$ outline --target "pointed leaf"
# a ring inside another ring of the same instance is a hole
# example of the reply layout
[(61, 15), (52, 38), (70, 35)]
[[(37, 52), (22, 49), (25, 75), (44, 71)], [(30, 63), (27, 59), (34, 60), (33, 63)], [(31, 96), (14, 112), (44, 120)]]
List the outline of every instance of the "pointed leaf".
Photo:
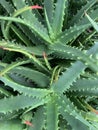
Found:
[(14, 89), (15, 92), (16, 90), (20, 92), (20, 93), (24, 93), (26, 95), (39, 98), (43, 98), (44, 97), (50, 93), (51, 92), (46, 89), (42, 89), (30, 88), (31, 87), (21, 85), (15, 82), (10, 79), (9, 79), (6, 77), (0, 77), (0, 80), (6, 85)]
[(60, 58), (65, 59), (66, 59), (67, 55), (70, 60), (70, 56), (71, 58), (71, 59), (83, 61), (83, 63), (86, 63), (84, 64), (90, 67), (88, 68), (90, 68), (97, 73), (98, 71), (98, 66), (96, 60), (97, 59), (92, 58), (92, 55), (90, 55), (90, 56), (85, 53), (85, 52), (80, 50), (80, 49), (66, 45), (54, 44), (56, 45), (54, 45), (50, 47), (56, 56), (59, 57), (60, 55)]
[[(63, 74), (64, 75), (61, 75), (57, 82), (54, 83), (52, 87), (53, 91), (57, 92), (58, 93), (62, 93), (71, 87), (69, 86), (72, 85), (74, 81), (78, 78), (79, 78), (80, 74), (84, 71), (86, 67), (85, 64), (84, 64), (79, 61), (78, 61), (74, 63), (73, 62), (72, 66), (67, 69)], [(98, 52), (96, 50), (98, 46), (97, 43), (86, 53), (89, 54), (94, 54)]]
[(54, 12), (54, 17), (52, 26), (53, 30), (56, 35), (60, 33), (62, 30), (62, 29), (64, 18), (65, 13), (64, 15), (65, 11), (65, 10), (67, 6), (66, 6), (68, 2), (68, 0), (57, 0), (56, 6)]
[[(46, 128), (48, 130), (58, 130), (59, 129), (58, 124), (58, 107), (56, 103), (54, 98), (50, 98), (52, 99), (46, 104), (46, 125), (47, 123)], [(55, 98), (56, 98), (56, 97), (55, 96)]]
[(40, 99), (35, 98), (22, 95), (18, 95), (20, 96), (16, 96), (3, 99), (0, 100), (0, 112), (2, 113), (6, 113), (11, 112), (16, 110), (28, 108), (32, 106), (32, 109), (44, 104), (44, 101)]
[[(74, 128), (77, 130), (78, 130), (79, 127), (77, 125), (78, 122), (78, 125), (86, 130), (87, 127), (87, 130), (91, 129), (96, 130), (96, 128), (92, 125), (86, 120), (85, 120), (81, 114), (82, 113), (78, 111), (78, 110), (73, 104), (65, 95), (60, 95), (62, 96), (57, 98), (59, 98), (58, 103), (61, 107), (60, 106), (60, 111), (62, 115), (64, 118), (65, 119), (69, 122), (73, 129)], [(75, 123), (74, 121), (75, 119)]]

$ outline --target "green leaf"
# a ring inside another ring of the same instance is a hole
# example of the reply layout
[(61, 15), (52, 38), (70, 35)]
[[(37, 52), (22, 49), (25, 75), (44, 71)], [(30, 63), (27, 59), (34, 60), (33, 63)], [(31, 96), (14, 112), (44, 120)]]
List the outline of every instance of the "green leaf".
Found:
[[(45, 74), (39, 71), (25, 67), (21, 66), (15, 67), (16, 66), (12, 66), (16, 68), (10, 68), (9, 69), (10, 65), (2, 62), (0, 65), (0, 70), (1, 72), (7, 69), (7, 73), (14, 81), (14, 77), (18, 77), (16, 78), (20, 77), (18, 78), (23, 77), (24, 79), (28, 79), (31, 80), (41, 87), (48, 87), (48, 86), (50, 82), (50, 81), (49, 77)], [(30, 62), (28, 61), (27, 61), (28, 63)], [(21, 83), (23, 81), (22, 79)], [(25, 83), (26, 85), (26, 82)]]
[(55, 101), (55, 98), (58, 98), (56, 97), (54, 97), (52, 98), (51, 99), (46, 105), (46, 129), (49, 130), (58, 130), (59, 129), (58, 124), (58, 113), (59, 115), (58, 111), (58, 107)]
[[(75, 24), (78, 26), (79, 25), (88, 25), (89, 28), (92, 24), (88, 21), (87, 17), (83, 17), (79, 22), (80, 23)], [(90, 13), (88, 13), (89, 15), (94, 21), (98, 19), (98, 14), (97, 16), (98, 8), (95, 9), (95, 10)]]
[(9, 120), (4, 121), (0, 121), (0, 130), (23, 130), (24, 126), (25, 125), (21, 124), (21, 120), (17, 119), (13, 120), (11, 120), (7, 121)]
[[(42, 130), (44, 128), (45, 124), (45, 111), (43, 106), (40, 106), (37, 110), (35, 114), (34, 112), (34, 115), (32, 119), (33, 129), (34, 130)], [(28, 130), (32, 130), (32, 126), (31, 128), (30, 126)]]
[(79, 79), (79, 81), (78, 79), (76, 83), (73, 83), (73, 86), (68, 90), (71, 94), (72, 92), (72, 95), (81, 96), (97, 96), (98, 94), (98, 79), (92, 80), (94, 79)]
[(87, 2), (87, 4), (82, 7), (71, 20), (71, 21), (70, 25), (74, 25), (74, 24), (79, 22), (79, 21), (83, 16), (85, 11), (87, 11), (98, 1), (94, 0), (91, 0)]
[(14, 62), (9, 65), (8, 65), (3, 69), (0, 71), (0, 76), (4, 75), (9, 72), (9, 71), (17, 66), (19, 66), (25, 64), (30, 63), (30, 60), (22, 60)]
[(98, 27), (97, 22), (93, 22), (95, 21), (91, 18), (90, 17), (86, 12), (85, 14), (90, 22), (98, 33)]
[(17, 118), (23, 111), (24, 110), (19, 110), (17, 111), (9, 112), (5, 114), (4, 113), (0, 113), (0, 121), (5, 121), (12, 120), (13, 118), (13, 120)]
[[(37, 43), (39, 41), (37, 39), (30, 29), (25, 26), (18, 24), (17, 23), (18, 28), (16, 29), (17, 28), (13, 28), (13, 26), (16, 27), (12, 24), (11, 23), (11, 28), (23, 41), (23, 37), (25, 37), (25, 40), (27, 36), (33, 43)], [(15, 10), (11, 3), (8, 2), (4, 0), (1, 0), (0, 3), (2, 6), (6, 11), (10, 16), (14, 11)], [(6, 37), (6, 35), (5, 28), (3, 32), (5, 39)], [(29, 40), (27, 41), (28, 40), (24, 41), (26, 45), (28, 42), (28, 45), (30, 45), (29, 42)], [(18, 31), (22, 33), (22, 35), (20, 35), (19, 36)], [(2, 21), (4, 24), (5, 26), (5, 23), (6, 22)], [(32, 11), (35, 13), (36, 11), (37, 10)], [(21, 6), (21, 8), (23, 7), (25, 6)], [(38, 10), (37, 13), (38, 15)]]
[(17, 67), (9, 72), (14, 73), (23, 77), (27, 78), (31, 80), (37, 84), (41, 87), (48, 87), (49, 83), (49, 77), (42, 73), (38, 71), (24, 67)]
[(21, 40), (22, 42), (23, 40), (24, 44), (28, 46), (32, 44), (31, 43), (28, 39), (22, 32), (22, 31), (18, 29), (20, 28), (18, 28), (12, 24), (11, 23), (11, 28), (15, 33)]
[(90, 68), (97, 73), (98, 71), (98, 62), (97, 64), (96, 59), (93, 58), (91, 54), (90, 56), (88, 55), (87, 55), (85, 51), (81, 51), (80, 49), (66, 45), (64, 45), (56, 44), (52, 46), (49, 48), (53, 50), (51, 51), (55, 53), (54, 54), (58, 57), (63, 58), (61, 59), (66, 59), (66, 57), (76, 60), (79, 60), (84, 62), (85, 64), (86, 65), (90, 67), (88, 68)]
[(14, 9), (14, 8), (11, 3), (12, 2), (9, 2), (5, 0), (0, 0), (0, 4), (4, 7), (9, 14), (13, 13)]
[(50, 91), (46, 89), (41, 89), (31, 88), (28, 86), (24, 86), (19, 84), (15, 82), (10, 79), (9, 79), (6, 77), (0, 77), (0, 80), (6, 85), (14, 89), (15, 92), (16, 90), (20, 92), (20, 93), (24, 93), (26, 95), (38, 98), (42, 98), (48, 95), (51, 91)]
[[(28, 27), (33, 30), (34, 33), (45, 41), (51, 44), (51, 43), (50, 39), (48, 35), (44, 30), (44, 28), (40, 28), (40, 27), (41, 26), (37, 25), (37, 21), (35, 20), (34, 22), (34, 18), (31, 24), (29, 21), (25, 20), (23, 20), (20, 18), (6, 17), (0, 16), (1, 21), (2, 20), (11, 21), (15, 22), (20, 23)], [(35, 17), (35, 16), (34, 15), (34, 17)]]
[(47, 1), (49, 0), (44, 0), (44, 7), (46, 11), (47, 17), (50, 24), (51, 25), (53, 21), (53, 17), (54, 9), (54, 0), (51, 0)]
[[(80, 123), (82, 122), (77, 119), (75, 119), (75, 117), (66, 112), (62, 111), (61, 110), (61, 114), (63, 115), (63, 118), (65, 118), (70, 126), (71, 126), (73, 130), (89, 130), (89, 128), (85, 125), (82, 123)], [(69, 130), (69, 129), (68, 128), (68, 130)]]
[[(33, 50), (31, 46), (31, 48), (29, 47), (27, 47), (20, 45), (13, 43), (15, 42), (11, 42), (7, 41), (9, 42), (4, 41), (0, 41), (0, 44), (1, 48), (2, 48), (9, 51), (18, 52), (23, 54), (27, 56), (28, 58), (29, 56), (29, 60), (30, 58), (32, 62), (36, 65), (37, 64), (40, 68), (44, 69), (44, 70), (49, 72), (46, 68), (46, 66), (45, 68), (39, 60), (37, 60), (39, 59), (34, 56), (32, 51), (35, 49), (33, 47)], [(36, 53), (37, 53), (37, 52), (36, 51)]]
[(73, 25), (75, 26), (68, 28), (70, 29), (65, 29), (65, 31), (63, 31), (60, 35), (59, 37), (58, 35), (58, 38), (56, 42), (55, 41), (55, 45), (56, 43), (63, 44), (63, 45), (67, 44), (71, 41), (76, 39), (81, 33), (85, 31), (85, 29), (86, 29), (90, 26), (85, 24), (83, 25)]
[[(33, 10), (30, 9), (25, 12), (21, 13), (22, 18), (26, 19), (26, 20), (30, 21), (31, 24), (33, 19), (35, 18), (37, 21), (37, 18), (33, 16), (35, 15)], [(14, 5), (17, 9), (17, 11), (25, 7), (29, 7), (33, 5), (29, 5), (27, 0), (27, 2), (23, 0), (20, 1), (20, 3), (16, 0), (12, 0), (12, 1)], [(39, 26), (40, 24), (40, 28), (42, 26), (43, 29), (44, 27), (38, 20), (37, 22)]]
[[(6, 42), (6, 41), (0, 41), (0, 46), (7, 48), (6, 47), (9, 48), (9, 51), (10, 49), (13, 49), (14, 52), (16, 50), (18, 52), (20, 49), (22, 52), (21, 53), (24, 52), (24, 53), (26, 52), (29, 53), (33, 55), (33, 54), (37, 56), (42, 56), (43, 55), (43, 52), (47, 53), (47, 55), (50, 54), (51, 52), (50, 50), (48, 51), (48, 48), (45, 46), (44, 45), (37, 45), (37, 46), (25, 46), (17, 43), (19, 43), (11, 42), (11, 41), (8, 41)], [(5, 42), (5, 43), (4, 43)]]
[(4, 89), (4, 85), (0, 84), (0, 93), (1, 93), (6, 96), (8, 97), (12, 95), (11, 92), (7, 91), (9, 90)]
[(18, 95), (20, 96), (16, 96), (3, 99), (0, 100), (0, 113), (5, 113), (3, 114), (10, 112), (12, 112), (16, 110), (28, 108), (32, 106), (32, 110), (33, 109), (39, 106), (44, 104), (45, 102), (43, 100), (36, 98), (26, 96), (22, 95)]
[[(82, 21), (80, 21), (72, 27), (68, 28), (70, 29), (65, 29), (60, 35), (55, 43), (60, 43), (65, 45), (66, 44), (71, 41), (76, 39), (78, 36), (88, 28), (92, 25), (91, 24), (86, 17), (84, 17), (80, 20)], [(98, 14), (97, 16), (98, 9), (94, 10), (90, 15), (90, 17), (94, 20), (96, 20), (98, 18)]]
[(81, 112), (85, 119), (92, 121), (98, 122), (98, 115), (94, 114), (96, 113), (88, 112), (82, 112), (84, 111)]
[(80, 62), (75, 62), (77, 63), (73, 63), (71, 67), (69, 67), (64, 73), (63, 71), (63, 75), (61, 75), (56, 83), (54, 83), (52, 87), (53, 91), (57, 92), (58, 93), (63, 93), (64, 91), (68, 91), (66, 90), (70, 88), (70, 85), (72, 85), (72, 83), (76, 81), (77, 78), (79, 78), (80, 74), (84, 71), (85, 67), (85, 65), (84, 64)]
[(73, 128), (76, 130), (78, 130), (79, 127), (76, 125), (78, 125), (86, 130), (93, 129), (91, 130), (95, 130), (97, 129), (93, 127), (95, 126), (92, 126), (89, 122), (85, 120), (81, 114), (82, 113), (78, 111), (78, 110), (73, 104), (65, 95), (62, 95), (58, 97), (58, 105), (61, 106), (60, 109), (60, 113), (62, 114), (63, 118), (67, 120), (72, 127)]
[[(73, 91), (78, 90), (95, 90), (93, 89), (97, 90), (98, 88), (98, 79), (78, 79), (76, 83), (73, 83), (73, 87), (68, 90), (75, 90)], [(93, 86), (93, 87), (92, 88), (92, 86)]]
[[(43, 28), (45, 27), (40, 23), (42, 22), (39, 22), (35, 15), (35, 14), (32, 13), (31, 9), (30, 9), (27, 11), (24, 9), (29, 8), (31, 7), (29, 6), (30, 7), (25, 6), (28, 5), (24, 2), (26, 1), (21, 0), (20, 3), (15, 0), (14, 2), (13, 0), (13, 3), (16, 7), (18, 10), (14, 12), (14, 15), (13, 13), (12, 17), (16, 17), (17, 15), (21, 14), (24, 19), (24, 20), (29, 21), (30, 24), (34, 24), (33, 23), (35, 24), (31, 26), (35, 26), (38, 31), (39, 29), (38, 33), (39, 31), (42, 36), (42, 33), (44, 33), (44, 37), (42, 38), (44, 38), (46, 34), (47, 36), (45, 37), (49, 38), (48, 37), (47, 33), (48, 34), (47, 30), (45, 29), (47, 28)], [(9, 28), (11, 24), (11, 20), (10, 23), (9, 21), (6, 27), (6, 35), (8, 38), (9, 32)], [(22, 11), (25, 10), (25, 12)], [(33, 31), (34, 33), (34, 30)]]
[[(63, 75), (61, 75), (57, 82), (54, 83), (52, 87), (53, 91), (57, 92), (58, 93), (64, 93), (62, 92), (67, 91), (67, 88), (68, 90), (73, 83), (74, 82), (75, 82), (78, 77), (79, 79), (80, 74), (83, 72), (86, 67), (84, 64), (79, 61), (78, 61), (74, 63), (73, 63), (71, 67), (69, 67), (64, 73), (63, 71)], [(86, 53), (88, 54), (92, 54), (92, 55), (97, 53), (97, 47), (98, 47), (97, 43)]]
[(57, 36), (57, 34), (61, 33), (64, 19), (65, 11), (66, 8), (68, 3), (68, 0), (57, 0), (56, 6), (54, 11), (54, 15), (53, 18), (54, 16), (52, 26), (54, 34)]

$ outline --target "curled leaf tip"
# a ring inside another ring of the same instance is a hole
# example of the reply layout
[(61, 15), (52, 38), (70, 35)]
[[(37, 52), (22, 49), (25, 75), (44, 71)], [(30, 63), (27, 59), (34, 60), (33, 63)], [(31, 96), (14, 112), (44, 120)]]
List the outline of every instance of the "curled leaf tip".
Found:
[(33, 5), (35, 6), (31, 6), (31, 9), (42, 9), (44, 7), (37, 5)]

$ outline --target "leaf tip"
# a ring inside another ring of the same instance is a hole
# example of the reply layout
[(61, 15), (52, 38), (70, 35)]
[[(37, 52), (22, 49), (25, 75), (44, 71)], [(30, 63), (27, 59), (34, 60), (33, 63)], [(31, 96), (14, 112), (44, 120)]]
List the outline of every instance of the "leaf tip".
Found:
[(42, 9), (44, 7), (37, 5), (33, 5), (35, 6), (31, 6), (31, 9)]

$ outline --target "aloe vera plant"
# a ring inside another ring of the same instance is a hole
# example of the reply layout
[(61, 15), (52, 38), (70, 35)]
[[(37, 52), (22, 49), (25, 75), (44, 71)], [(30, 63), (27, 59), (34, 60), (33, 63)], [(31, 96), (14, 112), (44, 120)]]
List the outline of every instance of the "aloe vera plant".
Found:
[[(0, 129), (9, 130), (12, 125), (12, 129), (19, 130), (79, 130), (98, 130), (98, 113), (97, 111), (98, 105), (97, 101), (98, 95), (98, 40), (97, 31), (96, 26), (98, 28), (97, 22), (98, 18), (98, 1), (96, 0), (80, 1), (80, 4), (74, 0), (70, 1), (71, 0), (46, 0), (42, 1), (22, 0), (21, 1), (15, 0), (10, 1), (4, 0), (0, 0), (0, 7), (2, 10), (0, 17), (1, 33), (2, 38), (0, 40), (0, 55), (1, 59), (0, 66), (0, 118)], [(73, 12), (72, 6), (77, 5)], [(40, 6), (36, 5), (37, 2)], [(94, 27), (95, 29), (90, 28)]]

